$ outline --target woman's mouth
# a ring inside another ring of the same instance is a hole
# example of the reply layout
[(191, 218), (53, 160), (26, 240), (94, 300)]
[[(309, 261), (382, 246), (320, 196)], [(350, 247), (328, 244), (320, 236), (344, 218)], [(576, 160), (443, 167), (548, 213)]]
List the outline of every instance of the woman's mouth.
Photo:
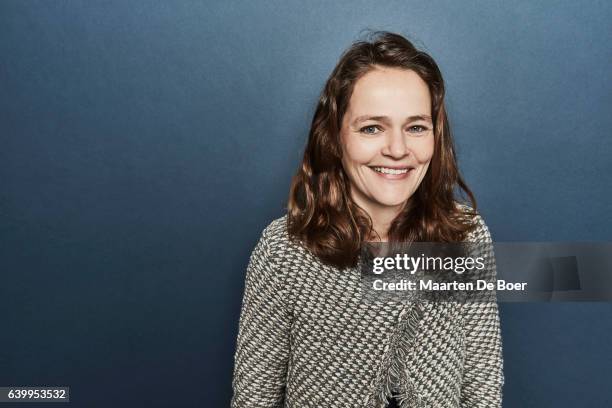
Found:
[(399, 180), (408, 177), (411, 172), (415, 168), (411, 167), (405, 167), (395, 168), (376, 166), (369, 166), (369, 168), (373, 170), (376, 174), (386, 179), (391, 180)]

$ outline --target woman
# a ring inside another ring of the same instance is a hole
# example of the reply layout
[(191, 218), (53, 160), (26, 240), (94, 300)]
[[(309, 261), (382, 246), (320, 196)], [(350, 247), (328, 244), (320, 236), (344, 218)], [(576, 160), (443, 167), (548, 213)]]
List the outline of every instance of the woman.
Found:
[[(234, 369), (232, 407), (387, 407), (389, 403), (402, 407), (500, 407), (503, 381), (500, 330), (496, 302), (446, 303), (419, 302), (405, 303), (360, 302), (359, 253), (364, 242), (487, 242), (491, 239), (486, 225), (475, 211), (475, 200), (458, 171), (444, 103), (444, 81), (434, 60), (401, 36), (380, 31), (369, 40), (355, 43), (345, 52), (326, 83), (315, 112), (303, 161), (292, 183), (287, 214), (271, 223), (264, 231), (249, 261), (240, 321)], [(467, 194), (471, 206), (459, 204), (453, 192), (457, 186)], [(490, 267), (494, 267), (492, 255), (486, 259)]]

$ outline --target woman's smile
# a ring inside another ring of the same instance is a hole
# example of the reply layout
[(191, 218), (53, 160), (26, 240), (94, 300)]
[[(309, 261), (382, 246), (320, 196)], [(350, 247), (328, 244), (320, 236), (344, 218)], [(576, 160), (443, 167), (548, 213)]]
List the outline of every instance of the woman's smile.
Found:
[(403, 180), (409, 177), (413, 173), (414, 167), (409, 166), (397, 167), (368, 166), (376, 175), (386, 180), (394, 181), (397, 180)]

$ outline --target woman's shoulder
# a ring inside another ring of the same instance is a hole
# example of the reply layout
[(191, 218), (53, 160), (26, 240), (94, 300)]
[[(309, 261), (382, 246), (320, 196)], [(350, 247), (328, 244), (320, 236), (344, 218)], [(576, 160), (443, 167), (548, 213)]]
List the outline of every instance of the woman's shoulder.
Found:
[(281, 240), (288, 237), (287, 228), (287, 213), (279, 217), (270, 221), (264, 229), (262, 235), (264, 235), (271, 240)]
[(261, 234), (261, 239), (271, 251), (277, 253), (287, 249), (287, 248), (290, 243), (287, 226), (287, 216), (286, 214), (273, 220), (266, 225)]
[(299, 265), (308, 266), (312, 266), (318, 269), (325, 269), (329, 267), (313, 254), (310, 250), (301, 240), (293, 238), (289, 233), (288, 222), (288, 216), (285, 212), (285, 214), (271, 221), (263, 230), (261, 238), (269, 249), (269, 253), (275, 260), (278, 265), (290, 265), (294, 266)]
[(465, 203), (455, 202), (456, 207), (458, 208), (462, 217), (468, 220), (473, 226), (473, 227), (468, 234), (465, 240), (467, 242), (491, 242), (491, 235), (488, 227), (481, 213)]
[(300, 246), (290, 239), (287, 222), (288, 222), (288, 217), (286, 213), (268, 223), (261, 233), (260, 241), (263, 241), (269, 252), (277, 261), (282, 259), (289, 253), (295, 253), (297, 249), (298, 251)]

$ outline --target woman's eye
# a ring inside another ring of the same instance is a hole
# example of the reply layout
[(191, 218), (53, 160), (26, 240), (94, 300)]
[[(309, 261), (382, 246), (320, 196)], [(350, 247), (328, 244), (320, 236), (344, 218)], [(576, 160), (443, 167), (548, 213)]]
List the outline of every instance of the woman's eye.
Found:
[(412, 133), (420, 133), (424, 132), (428, 130), (426, 127), (419, 125), (414, 125), (409, 128), (408, 131)]
[(379, 133), (377, 132), (382, 130), (376, 125), (369, 125), (371, 126), (366, 126), (360, 129), (360, 132), (367, 134), (374, 134)]

